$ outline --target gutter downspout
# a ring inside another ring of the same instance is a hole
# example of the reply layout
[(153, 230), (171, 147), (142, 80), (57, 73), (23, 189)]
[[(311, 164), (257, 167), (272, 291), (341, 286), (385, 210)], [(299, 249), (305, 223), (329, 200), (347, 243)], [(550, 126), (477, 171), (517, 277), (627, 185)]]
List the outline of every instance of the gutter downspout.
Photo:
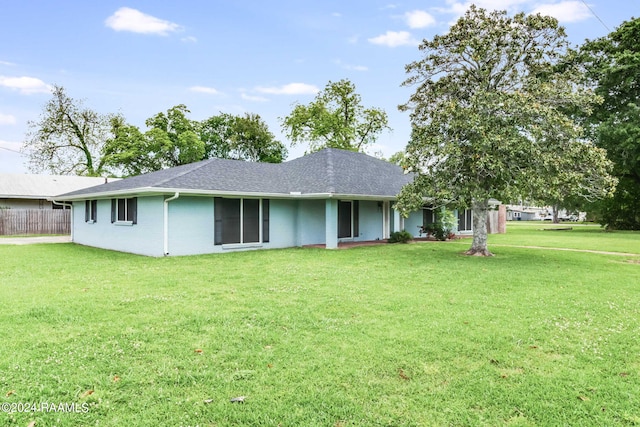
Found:
[(52, 204), (60, 206), (63, 206), (63, 210), (66, 207), (70, 207), (70, 236), (72, 243), (74, 240), (74, 220), (73, 222), (74, 212), (73, 203), (71, 202), (59, 202), (55, 200), (51, 199)]
[(179, 198), (180, 194), (179, 192), (175, 192), (173, 196), (168, 198), (164, 200), (164, 231), (163, 235), (164, 251), (165, 256), (169, 255), (169, 240), (168, 242), (169, 235), (169, 214), (168, 203)]

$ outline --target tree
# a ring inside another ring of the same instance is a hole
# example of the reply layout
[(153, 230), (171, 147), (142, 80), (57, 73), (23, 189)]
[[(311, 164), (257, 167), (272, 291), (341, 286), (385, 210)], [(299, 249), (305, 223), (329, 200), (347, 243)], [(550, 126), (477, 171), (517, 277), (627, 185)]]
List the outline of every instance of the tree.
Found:
[(419, 47), (425, 57), (406, 66), (409, 77), (402, 85), (417, 86), (416, 91), (400, 109), (411, 112), (412, 133), (403, 166), (415, 174), (415, 180), (401, 191), (397, 205), (404, 215), (422, 205), (426, 196), (438, 203), (446, 203), (462, 208), (471, 207), (473, 214), (473, 242), (466, 254), (488, 256), (486, 221), (490, 198), (505, 200), (525, 199), (540, 201), (562, 198), (564, 191), (590, 198), (605, 197), (616, 183), (608, 174), (611, 166), (605, 152), (582, 138), (582, 130), (565, 111), (576, 109), (588, 110), (598, 99), (578, 84), (578, 74), (574, 66), (560, 70), (555, 67), (569, 51), (565, 33), (554, 18), (521, 13), (509, 18), (504, 11), (491, 12), (472, 6), (450, 29), (449, 33), (426, 40)]
[(150, 147), (162, 169), (192, 163), (204, 159), (205, 147), (198, 135), (200, 124), (187, 118), (186, 114), (190, 112), (185, 105), (180, 104), (169, 109), (166, 114), (160, 113), (146, 120), (145, 124), (151, 129), (147, 133), (150, 140)]
[(146, 124), (150, 129), (143, 134), (137, 127), (125, 123), (122, 118), (115, 118), (110, 121), (113, 138), (109, 139), (102, 150), (107, 165), (116, 170), (120, 170), (124, 176), (132, 176), (199, 161), (204, 158), (205, 150), (205, 145), (200, 139), (198, 133), (200, 128), (200, 124), (187, 118), (186, 114), (190, 112), (185, 105), (180, 104), (169, 109), (166, 114), (161, 112), (146, 120)]
[(185, 105), (180, 104), (171, 108), (166, 113), (159, 113), (144, 122), (150, 129), (143, 133), (137, 127), (127, 124), (120, 116), (111, 120), (111, 130), (113, 137), (106, 142), (103, 152), (106, 164), (126, 176), (132, 176), (199, 161), (212, 157), (278, 163), (283, 161), (287, 154), (286, 147), (275, 138), (258, 114), (248, 114), (241, 116), (221, 114), (199, 122), (188, 119), (186, 115), (189, 111)]
[(582, 116), (597, 145), (607, 150), (608, 157), (614, 164), (613, 174), (620, 180), (613, 198), (600, 201), (596, 206), (601, 222), (609, 228), (640, 230), (640, 103), (640, 86), (638, 82), (640, 78), (640, 19), (635, 18), (624, 23), (610, 34), (605, 37), (586, 42), (581, 48), (580, 60), (589, 83), (595, 86), (595, 92), (603, 98), (603, 103), (595, 107), (592, 116)]
[(361, 97), (356, 93), (354, 84), (348, 80), (344, 79), (337, 82), (329, 82), (324, 90), (320, 91), (313, 102), (308, 105), (296, 104), (290, 115), (282, 119), (282, 129), (291, 141), (293, 145), (305, 142), (309, 143), (310, 151), (317, 151), (323, 148), (337, 148), (355, 151), (364, 151), (365, 147), (375, 141), (381, 132), (389, 129), (387, 114), (382, 109), (374, 108), (364, 108), (361, 104)]
[(28, 121), (29, 129), (21, 150), (28, 156), (28, 169), (32, 172), (36, 173), (45, 171), (53, 174), (70, 175), (99, 176), (104, 173), (104, 160), (101, 156), (101, 151), (108, 137), (109, 121), (113, 116), (100, 114), (90, 109), (84, 108), (82, 102), (69, 97), (62, 86), (55, 85), (52, 90), (53, 98), (45, 105), (43, 113), (38, 121)]
[(125, 176), (134, 176), (158, 170), (163, 167), (156, 157), (150, 142), (156, 138), (150, 138), (149, 135), (142, 133), (138, 127), (125, 123), (123, 117), (116, 117), (111, 120), (111, 132), (113, 137), (108, 140), (103, 149), (103, 155), (106, 165), (114, 170), (119, 171), (118, 175)]
[(259, 115), (247, 113), (243, 116), (238, 116), (222, 113), (206, 120), (201, 123), (200, 136), (205, 145), (205, 158), (214, 157), (272, 163), (281, 163), (287, 156), (287, 149), (282, 143), (276, 140), (274, 135), (270, 132), (267, 125)]
[(403, 162), (404, 162), (405, 152), (403, 151), (399, 151), (393, 154), (392, 154), (388, 160), (389, 162), (397, 165), (402, 166)]

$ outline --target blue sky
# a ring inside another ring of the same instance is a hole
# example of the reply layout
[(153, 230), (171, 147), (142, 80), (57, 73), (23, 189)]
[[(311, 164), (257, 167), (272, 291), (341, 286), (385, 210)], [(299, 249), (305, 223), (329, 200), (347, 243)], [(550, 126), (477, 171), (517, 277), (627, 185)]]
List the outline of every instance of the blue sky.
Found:
[[(382, 108), (388, 113), (393, 131), (382, 135), (370, 151), (388, 156), (404, 148), (409, 136), (409, 114), (397, 112), (397, 107), (408, 99), (412, 89), (399, 86), (405, 78), (404, 65), (421, 58), (417, 46), (420, 40), (443, 33), (472, 3), (463, 0), (343, 1), (268, 0), (200, 1), (67, 1), (0, 0), (0, 173), (26, 173), (25, 159), (19, 152), (30, 120), (37, 120), (45, 103), (51, 98), (50, 87), (55, 84), (64, 86), (69, 96), (83, 101), (85, 106), (101, 113), (122, 113), (128, 122), (145, 130), (144, 120), (177, 104), (185, 104), (191, 111), (190, 119), (201, 120), (220, 113), (242, 114), (246, 112), (259, 114), (279, 140), (290, 146), (281, 131), (279, 119), (289, 114), (294, 103), (306, 104), (329, 82), (347, 78), (353, 82), (365, 106)], [(487, 8), (529, 13), (539, 11), (559, 18), (573, 44), (603, 36), (630, 18), (640, 16), (640, 0), (476, 0), (476, 5)], [(289, 159), (302, 156), (306, 146), (289, 147)]]

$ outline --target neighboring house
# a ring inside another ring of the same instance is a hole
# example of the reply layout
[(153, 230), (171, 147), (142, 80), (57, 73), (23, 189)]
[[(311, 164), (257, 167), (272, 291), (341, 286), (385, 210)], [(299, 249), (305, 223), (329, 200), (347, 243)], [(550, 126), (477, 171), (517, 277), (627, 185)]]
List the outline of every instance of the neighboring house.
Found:
[[(553, 207), (549, 206), (535, 207), (537, 206), (515, 205), (507, 205), (507, 220), (512, 221), (551, 221), (553, 218)], [(570, 221), (583, 220), (587, 217), (585, 212), (572, 213), (563, 208), (558, 211), (558, 218), (563, 221)]]
[(64, 176), (58, 175), (3, 174), (0, 174), (0, 209), (62, 209), (63, 206), (54, 204), (47, 199), (59, 194), (70, 192), (104, 183), (106, 178), (96, 177)]
[[(72, 240), (80, 244), (152, 256), (200, 254), (259, 248), (279, 248), (323, 244), (328, 248), (336, 248), (339, 242), (381, 240), (389, 237), (390, 232), (405, 229), (416, 236), (431, 210), (417, 211), (404, 220), (392, 207), (398, 193), (413, 178), (397, 165), (360, 153), (336, 149), (326, 149), (281, 164), (261, 163), (219, 159), (212, 159), (159, 171), (68, 193), (55, 197), (58, 202), (72, 202)], [(471, 214), (461, 213), (462, 232), (471, 230)]]

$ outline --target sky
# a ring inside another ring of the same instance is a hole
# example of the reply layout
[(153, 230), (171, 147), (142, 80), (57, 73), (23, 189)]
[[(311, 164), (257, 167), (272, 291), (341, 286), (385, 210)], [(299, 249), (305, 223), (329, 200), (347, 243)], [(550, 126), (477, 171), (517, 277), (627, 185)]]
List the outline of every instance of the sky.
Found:
[[(330, 82), (348, 79), (353, 82), (364, 106), (380, 108), (387, 112), (392, 131), (384, 133), (368, 151), (388, 157), (406, 146), (410, 133), (409, 114), (398, 111), (398, 105), (405, 103), (415, 88), (400, 86), (406, 77), (405, 65), (422, 58), (418, 49), (420, 41), (447, 32), (450, 25), (465, 12), (471, 3), (464, 0), (341, 0), (280, 0), (220, 0), (144, 1), (0, 0), (0, 173), (27, 173), (26, 157), (19, 153), (31, 121), (37, 121), (51, 96), (51, 85), (63, 85), (68, 96), (81, 101), (84, 106), (102, 114), (121, 113), (129, 123), (146, 132), (144, 120), (179, 104), (186, 104), (192, 120), (203, 120), (222, 112), (237, 115), (256, 113), (265, 121), (273, 134), (289, 148), (289, 160), (305, 154), (306, 145), (291, 146), (281, 129), (281, 119), (290, 114), (295, 104), (307, 104)], [(578, 45), (588, 39), (603, 37), (626, 20), (640, 16), (640, 0), (476, 0), (475, 5), (491, 10), (507, 10), (510, 14), (539, 12), (556, 17), (565, 28), (571, 44)]]

